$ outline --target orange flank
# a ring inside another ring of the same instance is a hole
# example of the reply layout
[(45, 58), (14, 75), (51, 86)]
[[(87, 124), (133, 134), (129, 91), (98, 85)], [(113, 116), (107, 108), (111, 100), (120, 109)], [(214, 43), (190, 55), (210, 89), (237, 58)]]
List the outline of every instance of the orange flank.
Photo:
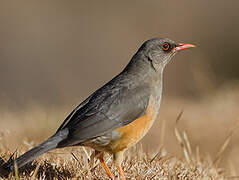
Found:
[(125, 126), (123, 126), (115, 130), (122, 136), (117, 140), (112, 142), (109, 144), (114, 152), (118, 152), (130, 147), (134, 145), (143, 138), (146, 133), (148, 132), (152, 125), (156, 117), (156, 113), (150, 104), (148, 107), (145, 114), (139, 118), (129, 124)]

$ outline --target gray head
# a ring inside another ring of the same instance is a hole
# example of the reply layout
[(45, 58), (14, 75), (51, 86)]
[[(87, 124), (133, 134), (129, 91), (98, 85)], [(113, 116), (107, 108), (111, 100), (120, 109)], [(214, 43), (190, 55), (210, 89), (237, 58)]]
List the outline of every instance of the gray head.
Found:
[(142, 45), (137, 52), (136, 55), (144, 56), (146, 60), (150, 61), (150, 62), (156, 70), (158, 69), (162, 69), (172, 58), (178, 51), (186, 49), (195, 47), (194, 45), (190, 44), (177, 43), (167, 38), (154, 38), (149, 40), (148, 40), (142, 44)]

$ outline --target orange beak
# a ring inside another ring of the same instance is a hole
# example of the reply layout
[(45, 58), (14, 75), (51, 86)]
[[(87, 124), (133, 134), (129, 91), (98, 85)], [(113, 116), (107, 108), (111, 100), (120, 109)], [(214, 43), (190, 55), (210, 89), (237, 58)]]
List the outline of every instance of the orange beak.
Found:
[(176, 53), (177, 52), (183, 50), (196, 47), (195, 45), (183, 43), (178, 44), (175, 48)]

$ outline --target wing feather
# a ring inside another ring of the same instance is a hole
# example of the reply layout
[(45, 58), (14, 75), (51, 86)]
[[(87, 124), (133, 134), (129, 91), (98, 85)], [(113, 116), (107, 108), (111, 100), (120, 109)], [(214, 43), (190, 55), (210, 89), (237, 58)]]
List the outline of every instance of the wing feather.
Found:
[(113, 83), (109, 83), (104, 86), (98, 90), (94, 93), (82, 103), (68, 116), (60, 127), (57, 131), (58, 132), (66, 128), (69, 130), (68, 138), (58, 145), (62, 147), (65, 146), (74, 145), (110, 132), (115, 129), (130, 123), (145, 113), (148, 104), (150, 93), (149, 95), (150, 89), (146, 86), (136, 86), (132, 87), (120, 85)]

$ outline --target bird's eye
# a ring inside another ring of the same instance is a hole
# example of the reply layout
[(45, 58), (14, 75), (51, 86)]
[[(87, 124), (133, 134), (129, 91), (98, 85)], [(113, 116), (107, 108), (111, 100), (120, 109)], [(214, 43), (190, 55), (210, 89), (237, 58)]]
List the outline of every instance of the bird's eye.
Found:
[(163, 43), (161, 47), (164, 51), (168, 51), (170, 47), (169, 43), (165, 42), (167, 43)]

